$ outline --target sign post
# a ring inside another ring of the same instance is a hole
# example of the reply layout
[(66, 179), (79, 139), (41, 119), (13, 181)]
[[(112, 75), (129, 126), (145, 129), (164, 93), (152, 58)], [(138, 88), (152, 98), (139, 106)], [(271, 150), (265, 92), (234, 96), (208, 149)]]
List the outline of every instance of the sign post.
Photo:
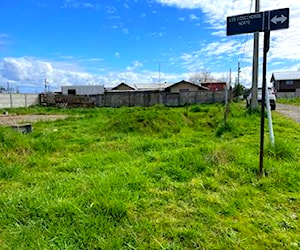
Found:
[(264, 151), (264, 133), (265, 113), (266, 91), (267, 82), (266, 78), (267, 70), (267, 54), (269, 50), (270, 46), (270, 31), (274, 30), (285, 29), (289, 28), (289, 7), (284, 9), (280, 9), (262, 12), (253, 13), (245, 14), (234, 16), (227, 17), (227, 36), (247, 33), (264, 32), (264, 40), (263, 63), (262, 101), (261, 104), (261, 116), (260, 139), (260, 155), (259, 174), (261, 177), (264, 173), (263, 163)]
[(261, 111), (261, 119), (260, 138), (260, 155), (259, 174), (261, 176), (263, 176), (264, 172), (263, 167), (264, 147), (264, 132), (265, 116), (265, 112), (266, 92), (266, 85), (267, 61), (267, 54), (269, 50), (270, 40), (270, 31), (268, 30), (264, 32), (264, 39), (263, 58), (263, 73), (262, 92)]

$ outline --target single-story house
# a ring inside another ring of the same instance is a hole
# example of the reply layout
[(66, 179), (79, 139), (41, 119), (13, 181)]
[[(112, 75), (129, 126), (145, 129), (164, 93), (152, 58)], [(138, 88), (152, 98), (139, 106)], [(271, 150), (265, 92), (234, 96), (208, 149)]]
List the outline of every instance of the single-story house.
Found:
[(289, 72), (275, 72), (272, 74), (271, 81), (273, 85), (277, 92), (293, 92), (300, 91), (300, 71), (291, 71)]
[(172, 84), (165, 88), (165, 92), (175, 93), (186, 92), (195, 92), (203, 90), (209, 90), (205, 87), (203, 87), (199, 85), (183, 80), (182, 81)]

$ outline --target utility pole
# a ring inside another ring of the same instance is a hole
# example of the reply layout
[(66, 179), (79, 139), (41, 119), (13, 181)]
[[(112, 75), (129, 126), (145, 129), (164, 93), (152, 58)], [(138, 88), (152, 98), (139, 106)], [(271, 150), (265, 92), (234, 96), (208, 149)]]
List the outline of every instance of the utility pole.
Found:
[[(254, 35), (253, 55), (253, 60), (252, 79), (252, 83), (251, 96), (252, 94), (251, 103), (251, 108), (254, 109), (258, 107), (257, 93), (258, 89), (258, 69), (259, 61), (258, 63), (259, 55), (259, 32), (255, 32)], [(260, 10), (260, 2), (261, 1), (257, 0), (255, 2), (255, 12), (259, 12)]]
[(48, 93), (49, 91), (49, 83), (45, 77), (44, 81), (45, 93), (47, 93), (47, 86), (48, 88)]
[(238, 86), (240, 83), (240, 72), (241, 74), (240, 66), (240, 62), (238, 62), (238, 71), (237, 84)]
[(161, 73), (161, 62), (158, 62), (159, 70), (159, 76), (158, 80), (159, 84), (161, 80), (161, 75), (160, 77)]
[(230, 67), (229, 77), (227, 82), (225, 86), (225, 106), (224, 119), (224, 123), (226, 124), (228, 119), (229, 107), (229, 103), (228, 98), (229, 100), (228, 89), (230, 88), (231, 84), (231, 69)]
[(161, 87), (161, 64), (165, 62), (163, 61), (159, 61), (157, 62), (158, 64), (158, 78), (159, 90)]

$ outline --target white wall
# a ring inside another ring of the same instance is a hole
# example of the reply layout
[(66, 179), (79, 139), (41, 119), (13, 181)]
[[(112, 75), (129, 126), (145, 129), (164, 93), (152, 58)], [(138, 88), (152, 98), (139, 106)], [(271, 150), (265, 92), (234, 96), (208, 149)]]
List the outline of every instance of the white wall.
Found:
[(104, 94), (104, 86), (102, 85), (84, 85), (80, 86), (62, 86), (62, 94), (67, 95), (69, 90), (71, 89), (76, 90), (76, 95), (91, 95)]
[(11, 108), (24, 107), (28, 107), (34, 105), (39, 105), (40, 103), (40, 101), (39, 94), (13, 94), (1, 93), (0, 96), (0, 108)]
[(298, 97), (300, 97), (300, 90), (297, 89), (296, 92), (277, 92), (277, 98), (283, 98), (290, 99)]

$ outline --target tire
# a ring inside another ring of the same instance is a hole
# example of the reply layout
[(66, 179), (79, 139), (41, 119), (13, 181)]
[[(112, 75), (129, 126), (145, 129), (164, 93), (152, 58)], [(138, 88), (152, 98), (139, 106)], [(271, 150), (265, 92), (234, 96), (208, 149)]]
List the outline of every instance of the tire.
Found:
[(275, 110), (276, 108), (276, 104), (271, 104), (271, 110)]

